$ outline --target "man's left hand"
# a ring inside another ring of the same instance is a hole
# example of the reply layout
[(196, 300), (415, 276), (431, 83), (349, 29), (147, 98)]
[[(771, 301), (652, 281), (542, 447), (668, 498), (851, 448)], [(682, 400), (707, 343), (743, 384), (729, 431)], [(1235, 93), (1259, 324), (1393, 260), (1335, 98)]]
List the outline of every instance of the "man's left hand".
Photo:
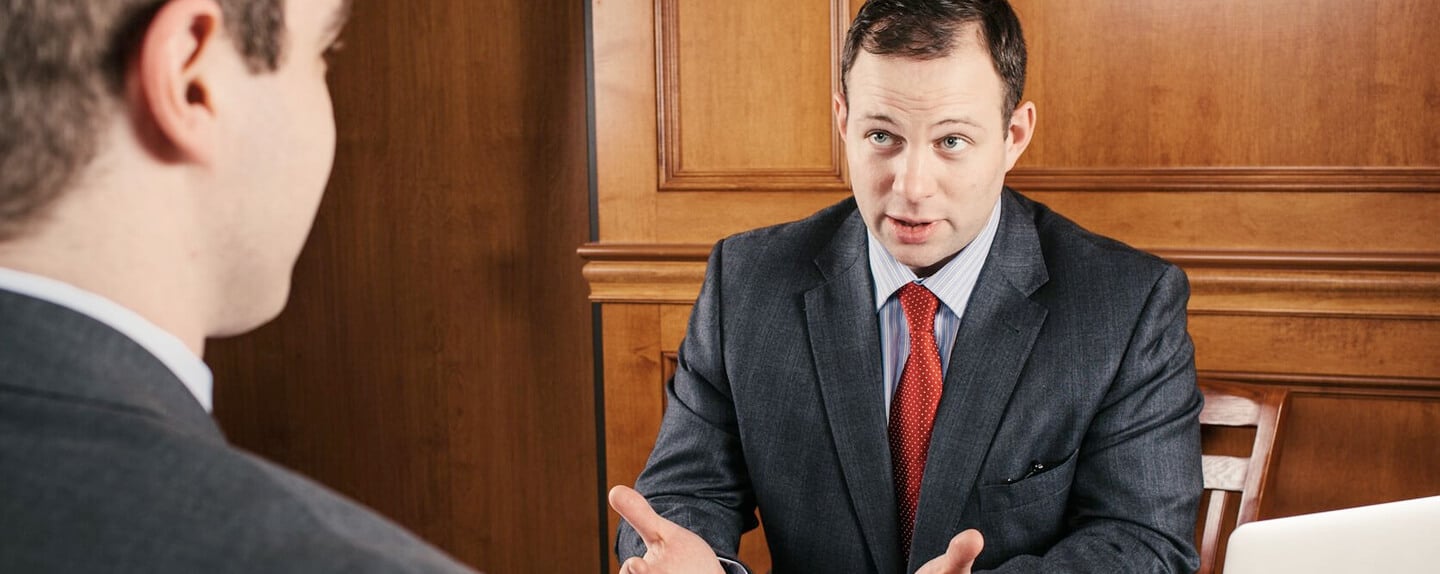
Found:
[(970, 574), (975, 560), (984, 547), (983, 537), (978, 530), (971, 529), (964, 531), (952, 538), (944, 554), (928, 562), (919, 569), (916, 574)]

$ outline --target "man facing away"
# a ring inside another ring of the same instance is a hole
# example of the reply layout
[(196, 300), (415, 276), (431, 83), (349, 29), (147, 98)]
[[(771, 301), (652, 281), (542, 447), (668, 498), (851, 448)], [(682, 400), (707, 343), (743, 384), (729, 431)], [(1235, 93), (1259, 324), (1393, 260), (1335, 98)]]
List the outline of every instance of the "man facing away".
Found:
[(229, 446), (209, 415), (212, 374), (200, 359), (206, 337), (244, 333), (278, 315), (287, 299), (291, 273), (329, 175), (336, 141), (324, 60), (348, 16), (349, 0), (11, 0), (0, 3), (0, 293), (0, 572), (464, 572), (464, 567), (390, 522), (308, 480)]
[(1186, 572), (1198, 566), (1192, 535), (1201, 488), (1198, 414), (1202, 406), (1186, 324), (1187, 280), (1176, 266), (1081, 228), (1002, 183), (1030, 141), (1036, 125), (1036, 106), (1021, 99), (1027, 56), (1018, 18), (1004, 0), (869, 0), (853, 22), (842, 62), (842, 90), (834, 99), (835, 120), (846, 147), (854, 197), (801, 221), (727, 237), (714, 248), (668, 393), (668, 405), (654, 450), (634, 489), (616, 487), (610, 501), (623, 517), (616, 552), (629, 573), (743, 571), (733, 559), (741, 535), (762, 515), (775, 572), (1060, 572)]

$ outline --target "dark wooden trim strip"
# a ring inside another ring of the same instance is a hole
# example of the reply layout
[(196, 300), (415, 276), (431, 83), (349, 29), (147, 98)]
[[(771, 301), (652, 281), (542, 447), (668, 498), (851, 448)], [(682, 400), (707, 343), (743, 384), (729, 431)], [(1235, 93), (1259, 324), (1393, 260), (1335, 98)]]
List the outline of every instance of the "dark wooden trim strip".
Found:
[(1421, 377), (1397, 377), (1312, 374), (1201, 370), (1197, 372), (1198, 378), (1255, 384), (1331, 388), (1409, 390), (1440, 391), (1440, 379)]
[(654, 244), (593, 242), (581, 246), (577, 251), (580, 257), (588, 261), (657, 261), (682, 262), (707, 261), (711, 249), (711, 245), (697, 244)]
[(1315, 270), (1440, 272), (1440, 253), (1288, 252), (1158, 249), (1150, 252), (1185, 268), (1233, 268), (1283, 270)]
[(1440, 168), (1341, 167), (1287, 168), (1258, 167), (1246, 168), (1210, 168), (1180, 167), (1176, 168), (1137, 168), (1125, 169), (1103, 168), (1016, 168), (1005, 178), (1008, 185), (1025, 192), (1104, 192), (1127, 191), (1164, 192), (1337, 192), (1440, 193)]

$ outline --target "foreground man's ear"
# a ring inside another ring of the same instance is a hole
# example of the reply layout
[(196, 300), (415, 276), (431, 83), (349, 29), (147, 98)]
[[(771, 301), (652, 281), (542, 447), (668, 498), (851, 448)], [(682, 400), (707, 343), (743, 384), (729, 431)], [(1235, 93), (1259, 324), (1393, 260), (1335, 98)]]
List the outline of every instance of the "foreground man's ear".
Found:
[(237, 49), (224, 35), (222, 10), (214, 0), (173, 0), (161, 6), (145, 33), (132, 66), (127, 85), (133, 120), (139, 123), (139, 131), (146, 147), (163, 161), (207, 164), (213, 159), (219, 139), (212, 96), (218, 76), (235, 66), (224, 59), (237, 57), (224, 51)]

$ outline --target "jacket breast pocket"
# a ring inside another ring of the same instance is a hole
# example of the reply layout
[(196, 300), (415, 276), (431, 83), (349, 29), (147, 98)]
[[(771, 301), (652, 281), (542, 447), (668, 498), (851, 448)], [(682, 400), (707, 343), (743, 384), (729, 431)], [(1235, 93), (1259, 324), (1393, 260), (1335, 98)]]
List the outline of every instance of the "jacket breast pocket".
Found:
[[(1035, 474), (1013, 482), (983, 485), (979, 486), (978, 495), (981, 512), (988, 513), (1016, 509), (1052, 499), (1068, 492), (1074, 477), (1078, 450), (1071, 453), (1060, 463), (1051, 465), (1042, 471)], [(1065, 500), (1058, 501), (1063, 506)]]

